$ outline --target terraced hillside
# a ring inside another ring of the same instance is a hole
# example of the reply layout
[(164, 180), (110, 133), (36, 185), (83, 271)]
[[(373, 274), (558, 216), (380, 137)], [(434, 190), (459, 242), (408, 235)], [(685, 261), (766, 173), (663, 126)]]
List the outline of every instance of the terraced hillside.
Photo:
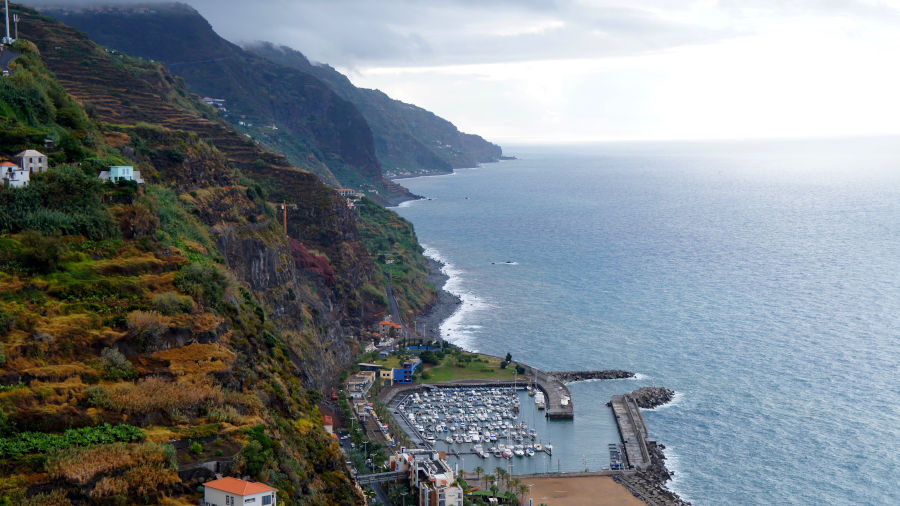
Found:
[(164, 63), (176, 74), (182, 77), (194, 93), (227, 99), (228, 115), (232, 122), (265, 144), (287, 155), (293, 163), (316, 173), (329, 183), (376, 190), (387, 199), (409, 195), (407, 191), (396, 193), (397, 187), (385, 188), (380, 163), (376, 155), (372, 133), (366, 120), (352, 103), (342, 98), (313, 75), (277, 64), (249, 53), (215, 34), (207, 21), (194, 10), (184, 4), (156, 4), (151, 10), (107, 9), (101, 12), (57, 9), (46, 12), (85, 31), (101, 43), (111, 48)]
[[(283, 157), (267, 153), (224, 124), (160, 66), (104, 51), (76, 32), (30, 10), (15, 7), (29, 21), (19, 28), (37, 35), (39, 47), (20, 39), (15, 48), (24, 55), (11, 66), (13, 75), (0, 81), (0, 155), (49, 137), (59, 142), (50, 150), (52, 167), (24, 189), (0, 189), (0, 504), (196, 504), (198, 484), (214, 471), (254, 477), (278, 487), (284, 504), (361, 504), (337, 447), (322, 429), (321, 394), (361, 350), (360, 334), (371, 316), (385, 310), (383, 280), (359, 236), (360, 223), (354, 210), (311, 172), (287, 166)], [(96, 174), (111, 164), (132, 164), (144, 174), (148, 184), (100, 184)], [(409, 290), (407, 307), (422, 309), (434, 291), (419, 283)], [(288, 234), (284, 234), (272, 201), (288, 200)], [(399, 221), (390, 225), (415, 249), (414, 236), (409, 225)]]

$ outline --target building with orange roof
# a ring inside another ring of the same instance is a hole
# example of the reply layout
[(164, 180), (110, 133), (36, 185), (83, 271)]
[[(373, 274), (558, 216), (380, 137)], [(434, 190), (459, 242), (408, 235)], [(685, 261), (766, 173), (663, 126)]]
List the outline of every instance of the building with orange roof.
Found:
[(204, 501), (202, 506), (277, 506), (277, 490), (263, 483), (257, 482), (252, 482), (231, 477), (226, 477), (204, 483)]
[(20, 188), (28, 185), (30, 181), (30, 172), (26, 169), (21, 167), (14, 163), (5, 161), (0, 163), (0, 183), (8, 185), (15, 188)]
[(397, 333), (403, 328), (401, 324), (388, 320), (383, 320), (378, 323), (378, 331), (383, 335), (388, 335), (391, 328), (395, 329)]

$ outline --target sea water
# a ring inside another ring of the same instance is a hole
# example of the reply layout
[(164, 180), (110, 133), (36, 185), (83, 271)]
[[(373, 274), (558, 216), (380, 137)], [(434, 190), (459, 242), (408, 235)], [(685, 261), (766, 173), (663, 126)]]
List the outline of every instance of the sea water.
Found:
[(693, 143), (632, 143), (555, 147), (506, 147), (520, 159), (458, 171), (454, 174), (403, 180), (405, 186), (428, 199), (405, 203), (396, 210), (413, 223), (429, 254), (447, 263), (448, 289), (462, 296), (463, 308), (442, 326), (446, 338), (466, 348), (520, 360), (546, 370), (626, 368), (640, 374), (638, 379), (573, 383), (575, 420), (551, 427), (559, 442), (549, 467), (570, 471), (608, 466), (607, 443), (616, 429), (604, 405), (611, 395), (654, 384), (677, 391), (673, 404), (643, 412), (652, 436), (667, 447), (668, 466), (677, 472), (669, 487), (696, 504), (900, 504), (900, 224), (900, 142), (897, 138), (848, 140)]

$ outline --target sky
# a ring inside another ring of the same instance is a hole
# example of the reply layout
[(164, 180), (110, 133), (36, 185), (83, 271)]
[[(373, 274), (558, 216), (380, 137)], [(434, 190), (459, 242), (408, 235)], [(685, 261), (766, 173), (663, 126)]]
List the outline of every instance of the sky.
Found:
[(424, 107), (455, 123), (461, 130), (476, 133), (496, 142), (576, 142), (633, 139), (718, 139), (900, 134), (900, 0), (694, 0), (254, 0), (250, 2), (219, 0), (185, 0), (207, 18), (219, 34), (236, 43), (265, 40), (295, 48), (314, 61), (327, 63), (348, 75), (357, 86), (380, 89), (392, 97)]

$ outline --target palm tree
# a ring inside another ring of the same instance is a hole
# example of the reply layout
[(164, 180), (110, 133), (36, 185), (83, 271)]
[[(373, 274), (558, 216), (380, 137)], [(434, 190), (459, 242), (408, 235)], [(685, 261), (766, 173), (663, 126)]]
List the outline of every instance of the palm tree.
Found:
[(508, 479), (508, 474), (506, 470), (501, 467), (498, 466), (495, 470), (495, 474), (497, 475), (498, 481), (503, 482), (507, 477)]
[(481, 475), (486, 471), (480, 466), (477, 466), (474, 470), (475, 473), (478, 481), (480, 482)]
[(499, 487), (495, 485), (492, 485), (490, 488), (491, 493), (493, 497), (497, 497), (499, 494)]
[(523, 505), (524, 503), (524, 499), (526, 494), (528, 494), (529, 490), (529, 486), (523, 483), (518, 484), (518, 488)]

